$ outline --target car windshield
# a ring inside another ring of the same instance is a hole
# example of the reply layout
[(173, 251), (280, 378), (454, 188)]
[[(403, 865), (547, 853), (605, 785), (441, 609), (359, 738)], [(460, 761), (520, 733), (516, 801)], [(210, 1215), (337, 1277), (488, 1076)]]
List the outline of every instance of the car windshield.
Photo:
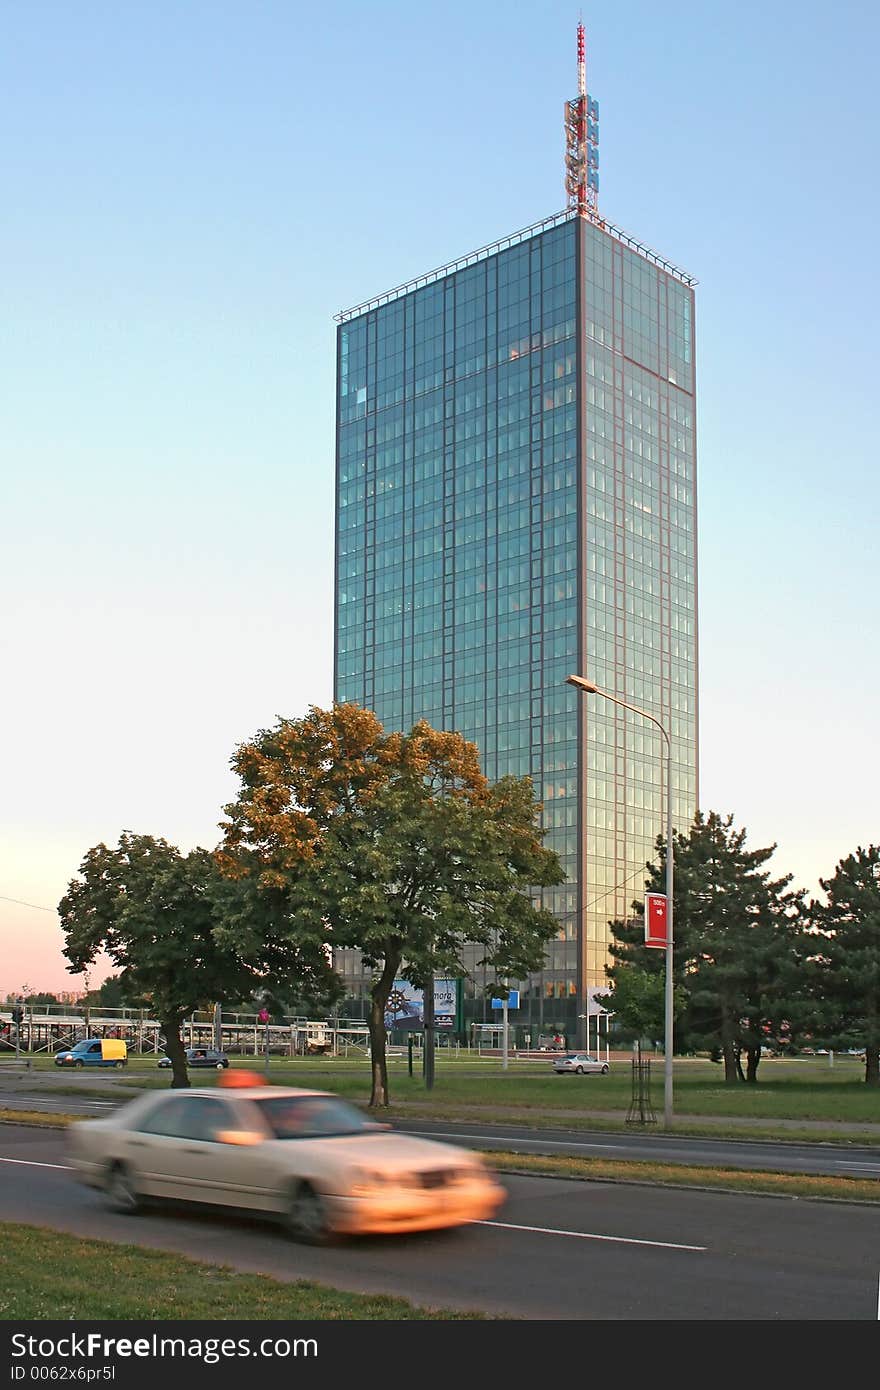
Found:
[(332, 1096), (285, 1097), (279, 1096), (256, 1101), (275, 1138), (288, 1139), (311, 1137), (331, 1137), (363, 1133), (377, 1129), (377, 1125), (367, 1119), (353, 1106)]

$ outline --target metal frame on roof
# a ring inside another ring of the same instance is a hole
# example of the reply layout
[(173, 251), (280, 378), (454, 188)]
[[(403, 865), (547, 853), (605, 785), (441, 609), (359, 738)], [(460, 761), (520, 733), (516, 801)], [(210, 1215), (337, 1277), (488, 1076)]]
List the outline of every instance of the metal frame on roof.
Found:
[[(333, 316), (336, 322), (341, 323), (389, 303), (404, 295), (429, 284), (449, 274), (465, 268), (491, 255), (516, 245), (533, 236), (577, 217), (577, 210), (566, 209), (549, 216), (523, 229), (465, 255), (349, 309), (343, 310)], [(658, 253), (608, 221), (589, 219), (592, 223), (651, 261), (672, 276), (690, 287), (696, 286), (699, 281)]]

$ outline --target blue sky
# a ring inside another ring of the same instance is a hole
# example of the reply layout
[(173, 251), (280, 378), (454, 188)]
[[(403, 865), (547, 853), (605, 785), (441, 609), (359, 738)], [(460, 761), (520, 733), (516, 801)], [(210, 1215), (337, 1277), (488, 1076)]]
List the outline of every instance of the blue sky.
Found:
[[(0, 811), (0, 895), (52, 909), (89, 846), (127, 829), (164, 836), (182, 847), (215, 843), (220, 809), (236, 788), (227, 764), (235, 744), (276, 719), (331, 700), (334, 313), (563, 207), (561, 103), (575, 92), (575, 6), (560, 3), (330, 4), (320, 10), (295, 2), (17, 3), (5, 6), (0, 137), (5, 207), (0, 232), (5, 284), (1, 344), (3, 802)], [(589, 87), (601, 104), (601, 212), (697, 277), (702, 807), (733, 813), (754, 845), (779, 842), (773, 866), (812, 890), (855, 845), (878, 842), (877, 435), (878, 210), (876, 73), (880, 12), (874, 3), (629, 3), (586, 6)], [(68, 987), (54, 915), (0, 900), (1, 989)]]

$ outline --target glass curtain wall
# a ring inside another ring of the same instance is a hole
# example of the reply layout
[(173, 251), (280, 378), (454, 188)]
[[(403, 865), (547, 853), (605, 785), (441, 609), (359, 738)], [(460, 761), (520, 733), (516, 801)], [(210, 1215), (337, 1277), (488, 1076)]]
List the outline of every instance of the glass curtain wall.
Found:
[[(696, 686), (693, 357), (693, 292), (602, 229), (574, 218), (341, 323), (338, 345), (336, 660), (335, 697), (372, 707), (387, 729), (408, 729), (421, 717), (476, 741), (488, 777), (531, 774), (543, 805), (547, 842), (560, 856), (568, 881), (543, 896), (561, 924), (542, 973), (522, 986), (521, 1024), (534, 1035), (556, 1025), (575, 1038), (578, 923), (585, 923), (585, 986), (604, 985), (609, 918), (627, 915), (664, 819), (661, 749), (652, 727), (591, 696), (583, 768), (578, 763), (578, 696), (564, 678), (575, 670), (665, 719), (675, 739), (675, 815), (686, 826), (696, 805)], [(578, 381), (577, 239), (580, 235), (584, 284)], [(585, 816), (586, 873), (578, 883), (579, 808)], [(467, 1016), (492, 1020), (478, 982)], [(582, 405), (582, 514), (578, 513), (578, 413)], [(354, 984), (360, 972), (356, 954), (345, 952), (338, 964)]]

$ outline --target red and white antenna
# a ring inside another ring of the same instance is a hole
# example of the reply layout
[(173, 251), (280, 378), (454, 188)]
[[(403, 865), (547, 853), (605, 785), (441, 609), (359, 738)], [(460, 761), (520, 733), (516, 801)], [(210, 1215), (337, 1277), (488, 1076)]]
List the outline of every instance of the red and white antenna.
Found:
[(586, 96), (586, 69), (585, 46), (585, 32), (583, 24), (579, 22), (577, 30), (578, 81), (578, 93), (580, 98)]
[(599, 104), (588, 95), (586, 87), (586, 45), (584, 25), (578, 23), (577, 36), (578, 97), (565, 103), (566, 167), (565, 184), (569, 207), (596, 223), (600, 221), (598, 210), (599, 156), (598, 149), (599, 127)]

